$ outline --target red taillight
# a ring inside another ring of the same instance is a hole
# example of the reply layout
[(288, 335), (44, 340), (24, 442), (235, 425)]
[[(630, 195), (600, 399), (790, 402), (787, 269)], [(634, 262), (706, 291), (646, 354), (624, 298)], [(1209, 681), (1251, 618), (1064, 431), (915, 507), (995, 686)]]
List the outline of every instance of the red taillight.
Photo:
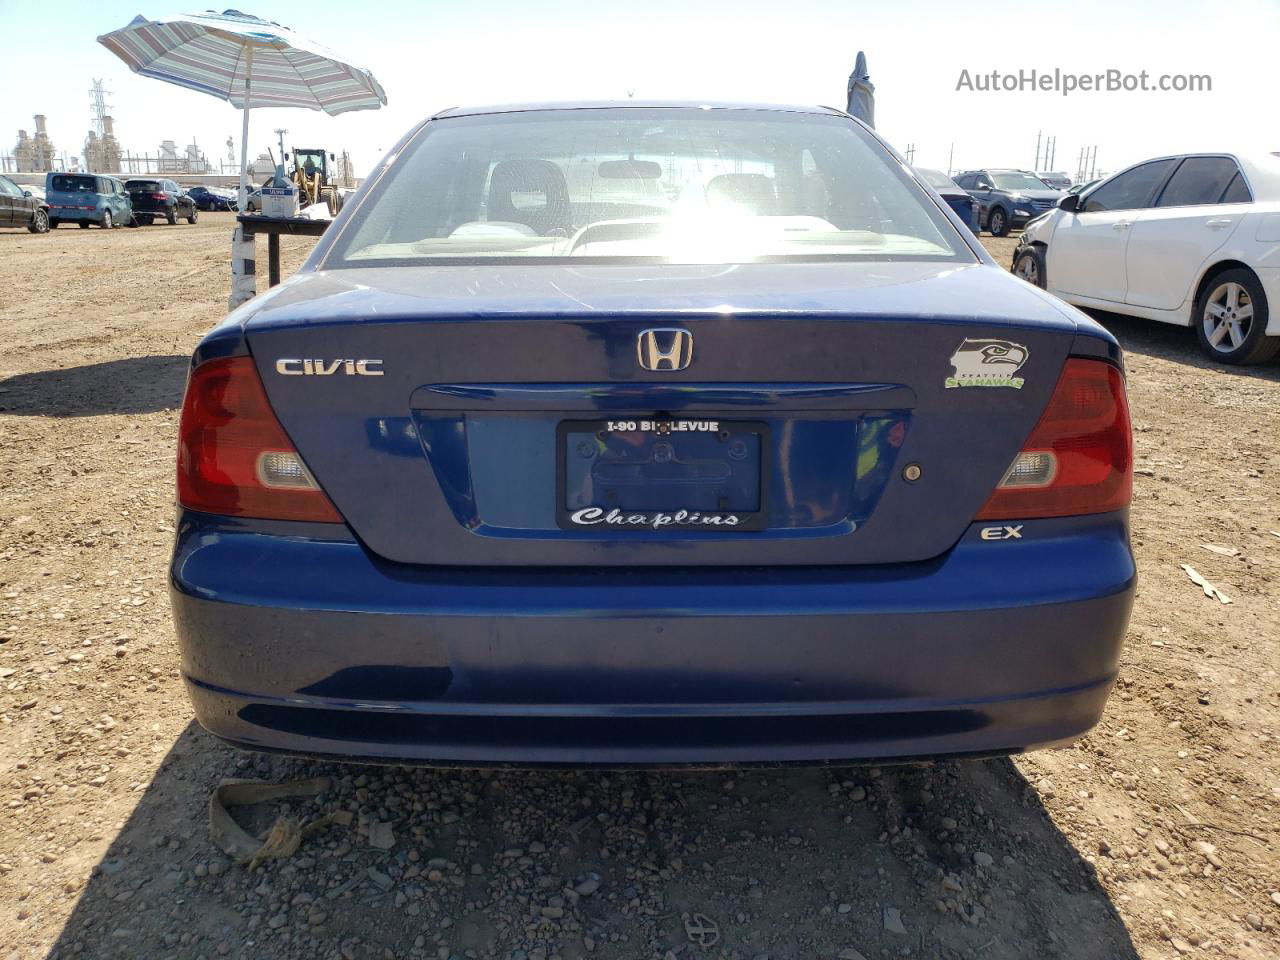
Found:
[(1129, 505), (1132, 489), (1132, 437), (1123, 377), (1113, 365), (1097, 360), (1068, 358), (1044, 413), (992, 496), (978, 513), (977, 520), (1022, 519), (1099, 513), (1121, 509)]
[(166, 192), (158, 192), (151, 195), (154, 200), (167, 200), (168, 196)]
[(274, 414), (251, 358), (234, 357), (207, 361), (194, 369), (187, 384), (180, 425), (177, 478), (179, 503), (189, 509), (218, 514), (289, 520), (343, 522), (325, 492), (318, 488)]

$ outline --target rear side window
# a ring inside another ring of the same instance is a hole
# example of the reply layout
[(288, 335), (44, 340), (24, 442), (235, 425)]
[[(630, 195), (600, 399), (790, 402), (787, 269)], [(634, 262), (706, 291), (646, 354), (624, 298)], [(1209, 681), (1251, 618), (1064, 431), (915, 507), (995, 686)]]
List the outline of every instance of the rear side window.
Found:
[(1182, 162), (1165, 187), (1156, 205), (1162, 207), (1217, 204), (1231, 182), (1240, 172), (1234, 160), (1226, 157), (1189, 157)]
[(54, 191), (68, 192), (98, 193), (97, 178), (90, 176), (57, 175), (52, 178), (51, 187)]
[(886, 150), (859, 126), (837, 116), (737, 109), (593, 108), (452, 117), (432, 122), (406, 147), (335, 243), (332, 259), (354, 266), (373, 261), (413, 262), (434, 259), (656, 259), (673, 262), (730, 263), (781, 257), (821, 257), (971, 259), (971, 252), (913, 179), (905, 175)]
[(1237, 172), (1228, 185), (1219, 202), (1226, 204), (1237, 203), (1249, 203), (1254, 201), (1242, 174)]
[(1084, 212), (1136, 209), (1147, 207), (1155, 190), (1176, 161), (1175, 159), (1163, 159), (1142, 164), (1101, 185), (1087, 197)]

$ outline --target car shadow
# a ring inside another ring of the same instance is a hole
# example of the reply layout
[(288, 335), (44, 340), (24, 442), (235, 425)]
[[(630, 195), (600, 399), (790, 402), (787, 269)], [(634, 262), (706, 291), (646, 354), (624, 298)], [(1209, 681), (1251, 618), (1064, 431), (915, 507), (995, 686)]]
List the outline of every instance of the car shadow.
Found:
[(1265, 380), (1280, 381), (1280, 358), (1255, 366), (1233, 366), (1216, 361), (1203, 352), (1192, 329), (1088, 308), (1087, 313), (1104, 326), (1118, 339), (1126, 353), (1135, 353), (1173, 361), (1202, 369)]
[(0, 415), (74, 417), (108, 414), (142, 414), (180, 407), (190, 358), (184, 355), (150, 355), (16, 375), (0, 381)]
[[(653, 772), (452, 770), (351, 766), (234, 751), (190, 725), (173, 744), (83, 889), (47, 957), (143, 960), (173, 957), (559, 957), (596, 958), (725, 956), (787, 958), (901, 955), (1136, 960), (1138, 955), (1120, 916), (1089, 865), (1051, 821), (1034, 790), (1009, 760), (950, 762), (922, 766)], [(224, 777), (281, 780), (318, 776), (331, 778), (327, 795), (237, 810), (237, 819), (261, 835), (282, 810), (302, 824), (341, 809), (355, 814), (308, 836), (291, 856), (266, 862), (252, 873), (214, 848), (208, 824), (208, 795)]]

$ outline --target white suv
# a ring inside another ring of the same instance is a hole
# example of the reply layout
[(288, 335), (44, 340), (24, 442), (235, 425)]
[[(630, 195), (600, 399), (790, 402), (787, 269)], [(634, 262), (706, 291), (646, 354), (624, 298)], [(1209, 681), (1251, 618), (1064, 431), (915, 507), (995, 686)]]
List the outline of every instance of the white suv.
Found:
[(1220, 362), (1237, 364), (1262, 363), (1280, 351), (1280, 305), (1273, 315), (1267, 305), (1280, 303), (1280, 153), (1245, 155), (1206, 153), (1157, 158), (1131, 166), (1079, 194), (1065, 196), (1058, 207), (1027, 224), (1014, 255), (1012, 272), (1076, 305), (1194, 327), (1203, 350)]

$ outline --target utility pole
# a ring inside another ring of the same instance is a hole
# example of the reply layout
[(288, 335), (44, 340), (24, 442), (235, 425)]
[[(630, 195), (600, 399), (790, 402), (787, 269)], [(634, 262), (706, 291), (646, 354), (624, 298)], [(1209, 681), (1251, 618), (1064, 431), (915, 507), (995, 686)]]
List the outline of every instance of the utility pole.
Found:
[(954, 148), (954, 142), (952, 142), (950, 146), (947, 174), (950, 178), (953, 172)]
[(908, 144), (904, 151), (904, 156), (909, 166), (914, 164), (915, 146), (914, 144)]
[(1040, 170), (1041, 145), (1042, 131), (1037, 131), (1037, 141), (1035, 157), (1035, 161), (1033, 166), (1033, 170)]
[(1056, 135), (1048, 141), (1047, 147), (1046, 170), (1053, 171), (1056, 160)]

